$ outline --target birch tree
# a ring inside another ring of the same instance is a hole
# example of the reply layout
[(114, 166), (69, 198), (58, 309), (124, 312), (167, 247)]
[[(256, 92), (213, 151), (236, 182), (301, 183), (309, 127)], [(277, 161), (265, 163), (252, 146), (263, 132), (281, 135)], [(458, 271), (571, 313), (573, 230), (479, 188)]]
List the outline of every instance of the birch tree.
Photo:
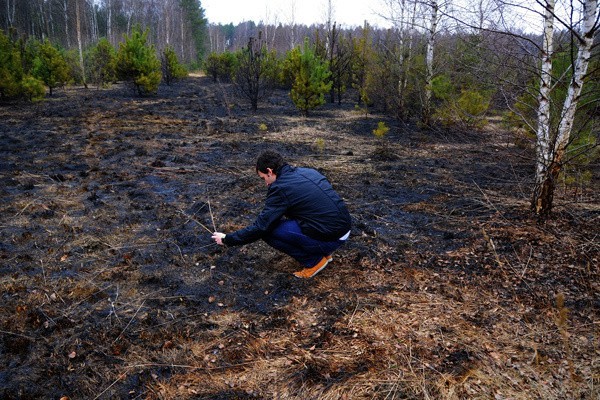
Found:
[(447, 7), (448, 0), (383, 0), (389, 14), (384, 17), (393, 22), (398, 31), (399, 50), (398, 61), (400, 74), (398, 84), (399, 103), (397, 115), (401, 116), (405, 115), (404, 104), (405, 92), (408, 82), (408, 75), (409, 63), (412, 58), (413, 44), (418, 33), (424, 36), (426, 42), (424, 58), (426, 67), (422, 73), (423, 83), (421, 119), (424, 124), (431, 125), (431, 106), (432, 90), (431, 85), (434, 75), (434, 58), (436, 39), (438, 35), (440, 19), (443, 14), (440, 9)]
[(549, 165), (550, 133), (550, 99), (552, 80), (552, 63), (554, 28), (554, 18), (555, 0), (546, 0), (546, 10), (544, 16), (544, 30), (542, 38), (541, 67), (541, 72), (540, 87), (538, 97), (538, 122), (536, 134), (537, 139), (536, 144), (536, 188), (534, 194), (534, 198), (538, 196), (535, 192), (542, 188), (545, 177), (545, 168)]
[(83, 85), (87, 88), (86, 77), (86, 73), (84, 64), (82, 39), (81, 30), (80, 0), (75, 0), (76, 27), (77, 35), (78, 50), (80, 66), (82, 74)]
[(581, 29), (577, 30), (572, 27), (566, 27), (571, 29), (577, 48), (577, 53), (572, 66), (572, 76), (567, 90), (567, 94), (561, 109), (559, 122), (555, 137), (551, 138), (551, 127), (549, 117), (549, 104), (547, 100), (549, 91), (548, 82), (551, 71), (552, 41), (551, 37), (554, 32), (554, 22), (556, 17), (554, 10), (554, 0), (545, 0), (546, 11), (544, 15), (544, 49), (542, 57), (542, 79), (539, 98), (537, 140), (536, 177), (531, 207), (538, 216), (547, 217), (552, 209), (553, 198), (557, 179), (563, 167), (566, 153), (570, 141), (575, 119), (575, 114), (580, 100), (585, 77), (590, 60), (594, 37), (598, 30), (598, 0), (583, 0)]
[(438, 0), (432, 0), (427, 4), (430, 8), (430, 12), (429, 25), (427, 35), (427, 41), (425, 61), (426, 61), (425, 82), (424, 98), (422, 122), (427, 126), (429, 126), (431, 122), (431, 104), (432, 92), (431, 83), (433, 79), (434, 70), (433, 69), (434, 53), (435, 39), (437, 32), (439, 4), (438, 5)]

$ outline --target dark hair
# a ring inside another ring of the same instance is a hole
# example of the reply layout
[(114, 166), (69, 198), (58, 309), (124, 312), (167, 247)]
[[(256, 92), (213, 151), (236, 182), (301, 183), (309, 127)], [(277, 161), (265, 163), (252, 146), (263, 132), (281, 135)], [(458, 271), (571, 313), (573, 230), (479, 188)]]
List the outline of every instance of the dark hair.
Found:
[(285, 163), (282, 157), (279, 153), (272, 151), (267, 150), (260, 154), (257, 160), (256, 165), (256, 172), (268, 173), (267, 168), (270, 168), (275, 174)]

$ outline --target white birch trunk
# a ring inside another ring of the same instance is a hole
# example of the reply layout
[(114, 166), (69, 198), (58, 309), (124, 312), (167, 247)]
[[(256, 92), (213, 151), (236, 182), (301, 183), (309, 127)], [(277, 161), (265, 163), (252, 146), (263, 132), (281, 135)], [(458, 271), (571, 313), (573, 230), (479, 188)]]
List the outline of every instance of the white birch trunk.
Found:
[[(17, 0), (13, 0), (11, 4), (11, 0), (7, 0), (6, 3), (6, 17), (7, 19), (8, 27), (12, 27), (14, 23), (15, 17), (15, 5)], [(11, 6), (12, 3), (12, 8)]]
[[(92, 1), (90, 5), (91, 5), (91, 9), (90, 20), (92, 42), (97, 43), (99, 39), (99, 35), (98, 22), (96, 12), (93, 1)], [(87, 5), (87, 0), (86, 1), (86, 7)]]
[(41, 23), (41, 33), (42, 39), (43, 41), (46, 37), (47, 32), (48, 34), (48, 28), (47, 21), (45, 17), (45, 13), (43, 7), (43, 3), (39, 2), (39, 8)]
[[(400, 15), (399, 20), (394, 24), (398, 28), (399, 34), (399, 66), (402, 70), (404, 67), (404, 53), (403, 49), (404, 45), (404, 36), (406, 33), (404, 18), (405, 6), (405, 0), (401, 0), (400, 4)], [(401, 74), (399, 78), (398, 85), (398, 95), (401, 100), (403, 96), (404, 84), (404, 74)], [(403, 109), (399, 109), (399, 113), (403, 113)]]
[(544, 26), (542, 56), (540, 89), (538, 95), (538, 123), (536, 135), (537, 139), (536, 154), (536, 185), (540, 186), (545, 178), (546, 169), (549, 167), (550, 153), (550, 101), (553, 47), (554, 21), (554, 16), (555, 0), (547, 0), (544, 21)]
[(115, 45), (114, 44), (112, 40), (112, 11), (111, 0), (106, 0), (107, 14), (107, 38), (111, 44)]
[(433, 63), (435, 38), (438, 20), (438, 8), (439, 8), (437, 0), (432, 0), (430, 4), (431, 9), (430, 22), (426, 51), (426, 70), (425, 85), (424, 112), (424, 123), (429, 125), (431, 112), (430, 105), (432, 94), (431, 84), (433, 77)]
[(595, 25), (597, 22), (598, 4), (597, 0), (586, 0), (584, 3), (584, 18), (581, 33), (581, 37), (573, 75), (563, 107), (554, 152), (554, 162), (559, 163), (562, 159), (568, 145), (573, 125), (575, 114), (582, 90), (583, 84), (583, 80), (586, 74), (591, 55), (591, 49), (594, 41)]
[(67, 49), (71, 47), (69, 31), (68, 11), (68, 4), (67, 0), (64, 0), (63, 3), (64, 18), (65, 26), (65, 33), (67, 45)]
[(79, 57), (80, 66), (82, 74), (82, 80), (85, 87), (87, 88), (86, 80), (85, 75), (85, 69), (83, 57), (83, 47), (81, 33), (81, 27), (80, 4), (80, 0), (75, 0), (76, 25)]

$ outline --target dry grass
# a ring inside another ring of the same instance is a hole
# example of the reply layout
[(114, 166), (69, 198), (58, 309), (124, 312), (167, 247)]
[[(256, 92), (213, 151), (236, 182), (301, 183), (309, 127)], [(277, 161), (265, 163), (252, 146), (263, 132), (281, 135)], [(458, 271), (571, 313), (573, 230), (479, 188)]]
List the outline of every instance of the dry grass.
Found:
[[(118, 102), (112, 109), (86, 113), (80, 132), (70, 134), (72, 150), (37, 159), (57, 169), (69, 157), (85, 159), (85, 174), (63, 173), (64, 181), (32, 164), (11, 176), (23, 190), (10, 192), (0, 210), (3, 273), (0, 278), (3, 300), (0, 330), (3, 361), (12, 368), (3, 393), (76, 398), (211, 399), (590, 399), (600, 398), (599, 316), (597, 307), (599, 246), (591, 228), (598, 204), (576, 205), (572, 216), (542, 226), (522, 217), (526, 208), (522, 182), (505, 183), (482, 175), (478, 166), (520, 161), (507, 147), (498, 152), (482, 150), (477, 144), (436, 139), (421, 133), (401, 132), (396, 125), (385, 149), (398, 158), (382, 157), (371, 132), (377, 122), (349, 110), (327, 109), (336, 118), (297, 118), (293, 112), (223, 118), (200, 122), (187, 103), (179, 105), (149, 99)], [(263, 191), (249, 166), (255, 151), (270, 146), (285, 150), (293, 161), (322, 169), (347, 199), (356, 223), (350, 243), (335, 254), (335, 262), (310, 282), (292, 281), (289, 274), (299, 266), (263, 245), (223, 250), (209, 243), (206, 231), (218, 228), (226, 232), (245, 226), (260, 208)], [(211, 206), (189, 211), (196, 201)], [(269, 126), (267, 130), (258, 130), (256, 120)], [(15, 125), (29, 116), (13, 116)]]

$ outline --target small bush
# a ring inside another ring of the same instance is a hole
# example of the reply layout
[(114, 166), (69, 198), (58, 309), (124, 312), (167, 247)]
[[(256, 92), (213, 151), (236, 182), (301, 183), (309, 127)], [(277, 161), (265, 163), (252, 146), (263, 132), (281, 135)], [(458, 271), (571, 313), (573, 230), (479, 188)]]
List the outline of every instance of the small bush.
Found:
[(33, 62), (33, 68), (34, 76), (43, 82), (49, 89), (51, 96), (54, 88), (65, 84), (69, 79), (69, 67), (64, 57), (59, 50), (52, 45), (47, 39), (46, 41), (39, 46), (39, 52)]
[(293, 82), (290, 94), (293, 102), (303, 115), (308, 116), (309, 111), (325, 103), (324, 94), (328, 92), (331, 88), (332, 83), (329, 79), (331, 74), (327, 63), (318, 57), (306, 39), (302, 52), (298, 47), (288, 53), (285, 63), (286, 75), (293, 77)]
[(438, 108), (434, 115), (437, 118), (446, 126), (460, 125), (466, 128), (475, 128), (479, 129), (483, 128), (486, 124), (485, 114), (489, 107), (490, 99), (479, 92), (468, 90), (464, 90), (457, 99), (449, 98)]
[(231, 80), (237, 65), (237, 58), (235, 54), (230, 52), (226, 52), (219, 54), (212, 52), (207, 58), (204, 64), (204, 69), (207, 75), (212, 77), (214, 82), (221, 81), (229, 81)]
[(130, 36), (125, 35), (125, 41), (120, 43), (117, 58), (117, 70), (120, 78), (124, 80), (132, 82), (136, 91), (140, 95), (156, 93), (161, 79), (161, 64), (157, 57), (154, 46), (147, 45), (147, 40), (148, 30), (142, 33), (139, 27), (135, 27)]
[(102, 38), (86, 55), (87, 66), (87, 70), (89, 81), (100, 87), (106, 86), (112, 82), (116, 81), (116, 52), (114, 48), (106, 38)]
[(167, 85), (169, 85), (176, 80), (181, 79), (187, 76), (187, 71), (183, 65), (179, 63), (176, 53), (172, 47), (168, 47), (163, 51), (162, 60), (162, 73), (163, 79)]
[(380, 139), (384, 137), (389, 131), (389, 127), (384, 123), (386, 122), (379, 121), (378, 124), (377, 128), (373, 130), (373, 134), (378, 138)]
[(30, 101), (38, 101), (44, 98), (45, 90), (44, 83), (38, 79), (32, 76), (26, 76), (22, 81), (22, 91), (24, 96)]

